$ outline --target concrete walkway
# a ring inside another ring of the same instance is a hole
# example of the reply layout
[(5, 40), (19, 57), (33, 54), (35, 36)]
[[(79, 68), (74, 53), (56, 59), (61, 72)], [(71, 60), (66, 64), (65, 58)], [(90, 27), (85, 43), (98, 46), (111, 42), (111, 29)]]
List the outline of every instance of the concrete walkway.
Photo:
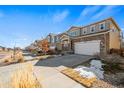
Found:
[(48, 67), (36, 67), (35, 65), (34, 69), (35, 67), (34, 71), (34, 75), (35, 74), (39, 82), (42, 86), (42, 87), (47, 88), (84, 88), (84, 87), (75, 81), (66, 76), (58, 71), (54, 68)]

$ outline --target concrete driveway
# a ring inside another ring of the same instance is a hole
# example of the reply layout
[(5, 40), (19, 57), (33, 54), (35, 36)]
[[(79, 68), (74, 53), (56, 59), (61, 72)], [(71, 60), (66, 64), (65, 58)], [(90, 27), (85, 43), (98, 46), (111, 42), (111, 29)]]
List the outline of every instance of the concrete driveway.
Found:
[(40, 60), (34, 65), (36, 66), (40, 66), (53, 67), (57, 67), (62, 66), (71, 67), (82, 63), (87, 61), (88, 60), (92, 58), (91, 56), (82, 55), (78, 55), (72, 54), (74, 55), (68, 55), (57, 57), (44, 60)]

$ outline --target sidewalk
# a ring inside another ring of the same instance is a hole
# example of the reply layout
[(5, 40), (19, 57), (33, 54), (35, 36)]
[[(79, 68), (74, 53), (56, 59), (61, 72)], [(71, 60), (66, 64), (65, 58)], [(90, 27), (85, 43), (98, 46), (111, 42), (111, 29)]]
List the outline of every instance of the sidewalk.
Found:
[(41, 85), (45, 88), (83, 88), (85, 87), (75, 81), (66, 76), (58, 71), (56, 68), (46, 67), (39, 66), (35, 66), (34, 69), (34, 73)]

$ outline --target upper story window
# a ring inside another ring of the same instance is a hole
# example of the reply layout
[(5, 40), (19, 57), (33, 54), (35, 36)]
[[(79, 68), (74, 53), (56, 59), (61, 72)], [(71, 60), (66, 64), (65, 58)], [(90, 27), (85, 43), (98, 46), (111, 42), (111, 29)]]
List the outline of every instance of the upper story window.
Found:
[(100, 26), (100, 29), (104, 29), (104, 25), (102, 23)]
[(81, 35), (83, 35), (87, 33), (87, 28), (83, 28), (81, 31)]
[(69, 32), (69, 35), (72, 36), (79, 36), (80, 34), (80, 30), (77, 30)]
[(53, 38), (51, 36), (51, 43), (53, 43)]
[(91, 32), (94, 32), (95, 30), (95, 26), (92, 26), (90, 29)]
[(56, 38), (56, 42), (59, 41), (59, 37), (57, 35)]
[(48, 42), (52, 41), (50, 40), (50, 36), (47, 37)]
[(101, 30), (105, 30), (105, 23), (100, 23), (99, 28)]
[(55, 36), (53, 36), (53, 43), (55, 43)]

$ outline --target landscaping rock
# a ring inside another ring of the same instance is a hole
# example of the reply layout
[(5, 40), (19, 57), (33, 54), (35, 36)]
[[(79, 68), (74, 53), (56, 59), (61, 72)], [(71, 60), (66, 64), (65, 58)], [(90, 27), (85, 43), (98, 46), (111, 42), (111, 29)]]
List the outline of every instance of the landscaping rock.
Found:
[(116, 87), (102, 80), (97, 80), (97, 81), (93, 83), (92, 87), (95, 88), (114, 88)]

